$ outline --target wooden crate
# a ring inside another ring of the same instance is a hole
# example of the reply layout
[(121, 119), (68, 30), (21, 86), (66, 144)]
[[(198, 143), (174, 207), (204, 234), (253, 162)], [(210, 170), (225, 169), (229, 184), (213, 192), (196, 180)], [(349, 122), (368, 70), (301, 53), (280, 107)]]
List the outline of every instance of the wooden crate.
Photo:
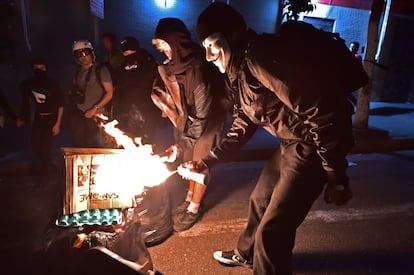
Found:
[[(85, 210), (96, 209), (119, 208), (134, 207), (134, 194), (121, 194), (116, 191), (106, 192), (99, 187), (95, 181), (96, 171), (101, 164), (125, 150), (119, 149), (91, 148), (61, 148), (65, 161), (65, 166), (66, 178), (65, 182), (66, 186), (64, 200), (63, 214), (69, 214)], [(116, 185), (115, 181), (113, 184)]]

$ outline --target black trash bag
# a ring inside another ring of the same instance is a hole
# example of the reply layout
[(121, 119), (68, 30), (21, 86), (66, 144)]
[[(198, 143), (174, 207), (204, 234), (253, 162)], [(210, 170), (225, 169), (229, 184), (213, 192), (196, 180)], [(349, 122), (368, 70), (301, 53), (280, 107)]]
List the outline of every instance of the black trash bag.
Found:
[(134, 208), (134, 220), (139, 220), (143, 234), (144, 241), (147, 246), (151, 246), (159, 244), (167, 239), (173, 233), (173, 223), (171, 215), (169, 195), (167, 187), (164, 183), (160, 185), (152, 187), (146, 187), (146, 188), (143, 194), (135, 197), (137, 207)]
[[(112, 232), (100, 231), (96, 230), (89, 233), (88, 237), (91, 247), (97, 249), (102, 253), (103, 253), (120, 263), (130, 268), (143, 274), (153, 270), (153, 265), (151, 257), (143, 239), (142, 229), (139, 222), (135, 221), (127, 221), (124, 227), (120, 228), (116, 231)], [(107, 250), (101, 248), (105, 247)]]
[(82, 228), (76, 227), (52, 227), (45, 232), (43, 239), (43, 270), (42, 274), (49, 275), (59, 274), (63, 275), (72, 274), (72, 273), (77, 262), (81, 260), (90, 246), (86, 244), (79, 248), (75, 248), (74, 244), (79, 234), (83, 233)]

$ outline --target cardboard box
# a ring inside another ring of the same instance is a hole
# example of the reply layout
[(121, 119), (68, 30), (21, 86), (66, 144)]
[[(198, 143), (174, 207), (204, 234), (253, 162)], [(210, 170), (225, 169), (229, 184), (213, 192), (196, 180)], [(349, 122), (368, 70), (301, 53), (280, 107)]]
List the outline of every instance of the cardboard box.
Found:
[(96, 173), (99, 167), (109, 161), (113, 161), (117, 156), (125, 150), (121, 149), (89, 148), (62, 148), (65, 161), (65, 182), (66, 186), (65, 191), (63, 213), (65, 215), (85, 210), (98, 209), (125, 208), (135, 206), (134, 199), (135, 194), (127, 193), (116, 190), (117, 181), (109, 184), (113, 186), (100, 186), (96, 180)]

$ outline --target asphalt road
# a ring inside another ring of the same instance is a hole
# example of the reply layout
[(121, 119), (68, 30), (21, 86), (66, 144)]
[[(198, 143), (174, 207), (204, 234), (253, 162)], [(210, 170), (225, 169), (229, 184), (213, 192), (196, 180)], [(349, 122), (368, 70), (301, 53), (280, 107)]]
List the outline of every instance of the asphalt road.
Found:
[[(349, 170), (354, 194), (354, 198), (348, 205), (341, 207), (327, 205), (322, 198), (318, 199), (305, 221), (298, 231), (293, 262), (294, 274), (414, 274), (414, 150), (384, 154), (350, 155), (349, 160), (352, 165)], [(209, 193), (205, 201), (209, 208), (200, 222), (187, 232), (174, 235), (164, 243), (149, 250), (156, 268), (166, 274), (252, 274), (249, 270), (239, 267), (226, 267), (219, 264), (211, 257), (214, 250), (233, 249), (239, 232), (246, 220), (248, 199), (264, 162), (242, 162), (219, 165), (214, 172), (215, 176)]]
[[(317, 200), (307, 218), (298, 231), (293, 262), (294, 274), (414, 274), (414, 151), (401, 151), (385, 154), (371, 154), (351, 155), (349, 159), (351, 166), (349, 170), (354, 197), (348, 205), (341, 207), (327, 205), (321, 198)], [(240, 162), (220, 164), (213, 171), (213, 179), (206, 197), (203, 217), (193, 228), (185, 232), (173, 235), (164, 242), (149, 249), (155, 268), (165, 274), (251, 274), (250, 270), (238, 267), (226, 267), (219, 264), (211, 257), (214, 250), (233, 249), (239, 232), (246, 221), (248, 200), (264, 162), (255, 162)], [(59, 189), (57, 184), (37, 189), (29, 176), (18, 178), (8, 178), (1, 184), (0, 196), (2, 215), (0, 227), (2, 240), (0, 250), (3, 267), (8, 267), (10, 271), (2, 270), (1, 274), (37, 274), (43, 260), (39, 253), (41, 235), (53, 220), (60, 203), (56, 199)]]

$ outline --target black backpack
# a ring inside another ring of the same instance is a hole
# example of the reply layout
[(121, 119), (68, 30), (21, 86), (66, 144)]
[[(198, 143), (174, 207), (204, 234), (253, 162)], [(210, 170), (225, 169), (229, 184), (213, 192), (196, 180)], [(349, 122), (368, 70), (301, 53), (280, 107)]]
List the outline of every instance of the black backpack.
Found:
[[(338, 93), (347, 94), (351, 93), (357, 89), (366, 85), (368, 81), (368, 77), (362, 65), (349, 50), (346, 45), (344, 40), (336, 33), (331, 33), (320, 30), (308, 23), (297, 21), (289, 21), (281, 25), (281, 26), (275, 34), (263, 34), (260, 43), (266, 50), (259, 53), (261, 59), (265, 60), (273, 57), (279, 63), (272, 69), (276, 71), (279, 77), (293, 87), (304, 89), (325, 89), (331, 91), (333, 86), (337, 88)], [(265, 47), (266, 44), (274, 47)]]

